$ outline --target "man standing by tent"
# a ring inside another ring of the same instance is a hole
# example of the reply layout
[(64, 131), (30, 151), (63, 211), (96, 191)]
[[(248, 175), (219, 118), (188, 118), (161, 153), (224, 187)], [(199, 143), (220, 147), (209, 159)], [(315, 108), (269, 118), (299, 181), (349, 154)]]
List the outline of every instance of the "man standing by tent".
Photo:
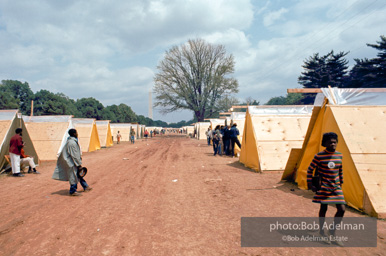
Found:
[(78, 142), (78, 132), (74, 129), (70, 129), (68, 132), (70, 136), (67, 141), (61, 152), (57, 161), (57, 165), (53, 174), (52, 178), (58, 180), (69, 181), (70, 185), (70, 190), (69, 192), (70, 196), (78, 196), (82, 195), (77, 192), (77, 184), (79, 181), (85, 192), (92, 190), (88, 185), (84, 179), (78, 175), (78, 172), (82, 167), (81, 151)]
[(11, 137), (10, 141), (10, 145), (9, 152), (11, 163), (12, 168), (13, 176), (18, 177), (24, 177), (24, 175), (20, 173), (20, 161), (21, 151), (24, 146), (24, 144), (22, 140), (22, 129), (18, 127), (15, 131), (15, 135)]
[(231, 155), (234, 156), (234, 152), (235, 144), (241, 149), (241, 145), (238, 139), (239, 131), (237, 128), (237, 124), (235, 123), (234, 123), (231, 128), (230, 131), (231, 148)]

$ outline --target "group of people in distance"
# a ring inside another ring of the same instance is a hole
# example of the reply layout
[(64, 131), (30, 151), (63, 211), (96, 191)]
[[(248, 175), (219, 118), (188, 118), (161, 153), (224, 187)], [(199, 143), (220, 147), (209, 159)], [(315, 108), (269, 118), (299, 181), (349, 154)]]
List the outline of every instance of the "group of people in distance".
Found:
[(206, 132), (208, 145), (210, 146), (212, 141), (213, 147), (214, 155), (218, 155), (222, 156), (224, 154), (228, 156), (235, 156), (234, 150), (236, 144), (241, 150), (241, 145), (238, 138), (239, 132), (236, 122), (231, 126), (217, 125), (213, 130), (209, 127)]

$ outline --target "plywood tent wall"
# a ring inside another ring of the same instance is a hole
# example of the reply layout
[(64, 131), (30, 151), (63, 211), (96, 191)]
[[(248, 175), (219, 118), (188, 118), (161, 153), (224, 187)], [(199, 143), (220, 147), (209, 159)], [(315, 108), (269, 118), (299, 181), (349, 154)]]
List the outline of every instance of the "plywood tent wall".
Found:
[(78, 139), (82, 152), (90, 152), (98, 150), (102, 147), (101, 146), (97, 129), (95, 121), (95, 119), (89, 118), (73, 118), (72, 120), (74, 128), (77, 130), (78, 134)]
[(343, 163), (344, 183), (342, 187), (345, 198), (348, 204), (357, 209), (364, 211), (370, 215), (385, 218), (386, 214), (386, 137), (384, 133), (384, 127), (386, 127), (386, 106), (326, 106), (319, 117), (306, 149), (297, 169), (296, 178), (299, 187), (303, 189), (307, 189), (307, 169), (314, 155), (318, 152), (324, 149), (321, 145), (322, 134), (326, 132), (334, 132), (338, 134), (338, 141), (337, 151), (343, 152)]
[(386, 93), (366, 92), (362, 89), (341, 89), (333, 88), (329, 90), (322, 88), (326, 100), (324, 104), (313, 113), (314, 122), (310, 123), (306, 140), (294, 166), (288, 165), (283, 175), (282, 179), (295, 179), (300, 189), (307, 189), (307, 183), (306, 176), (308, 167), (314, 155), (325, 149), (321, 145), (322, 135), (326, 132), (335, 132), (338, 136), (338, 142), (337, 151), (343, 152), (343, 169), (344, 183), (342, 187), (346, 202), (353, 207), (374, 216), (382, 218), (386, 218), (386, 150), (384, 146), (386, 142), (386, 137), (384, 133), (384, 127), (386, 127)]
[(207, 138), (206, 134), (205, 133), (208, 129), (210, 126), (210, 122), (199, 122), (197, 127), (197, 139), (200, 140), (206, 140)]
[(18, 114), (18, 110), (0, 110), (0, 170), (7, 163), (3, 155), (9, 155), (9, 146), (11, 137), (15, 135), (15, 131), (18, 127), (23, 129), (22, 135), (23, 141), (25, 143), (24, 148), (25, 154), (34, 157), (35, 164), (39, 164), (39, 158), (32, 141), (28, 131), (22, 118), (19, 118)]
[(100, 120), (96, 121), (96, 123), (97, 128), (101, 147), (109, 147), (113, 146), (113, 142), (111, 130), (110, 125), (110, 121), (108, 120)]
[(130, 141), (130, 134), (131, 124), (129, 123), (110, 123), (111, 132), (113, 137), (113, 140), (117, 140), (117, 135), (118, 131), (120, 132), (121, 136), (121, 141)]
[(293, 148), (301, 148), (307, 129), (311, 114), (312, 107), (302, 106), (277, 106), (268, 108), (256, 107), (248, 107), (246, 116), (242, 141), (242, 148), (240, 154), (240, 162), (246, 166), (257, 171), (284, 170), (291, 150)]
[(58, 156), (66, 142), (68, 137), (69, 137), (68, 132), (69, 129), (74, 128), (72, 124), (72, 116), (68, 115), (59, 115), (57, 116), (51, 115), (49, 116), (38, 116), (28, 117), (24, 116), (23, 118), (38, 155), (39, 155), (40, 160), (46, 161), (47, 160), (56, 160)]

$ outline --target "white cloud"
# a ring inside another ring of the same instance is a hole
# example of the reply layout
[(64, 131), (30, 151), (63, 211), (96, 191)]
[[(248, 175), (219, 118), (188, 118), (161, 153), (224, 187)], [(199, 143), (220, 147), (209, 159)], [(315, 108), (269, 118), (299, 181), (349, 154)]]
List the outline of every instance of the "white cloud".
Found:
[[(52, 1), (48, 0), (5, 0), (0, 2), (0, 79), (16, 79), (28, 82), (34, 91), (45, 89), (55, 92), (61, 92), (72, 98), (94, 97), (106, 105), (126, 103), (138, 114), (147, 114), (148, 91), (153, 85), (154, 72), (165, 51), (192, 38), (200, 37), (212, 43), (225, 45), (227, 52), (235, 55), (236, 65), (235, 75), (240, 84), (239, 98), (244, 99), (250, 96), (265, 103), (270, 97), (284, 95), (287, 88), (296, 87), (303, 60), (316, 52), (324, 54), (331, 50), (340, 51), (351, 51), (347, 58), (375, 57), (375, 51), (364, 44), (376, 42), (384, 31), (386, 6), (380, 1), (352, 0), (308, 0), (286, 1), (273, 0), (261, 2), (246, 0), (237, 1), (221, 0), (188, 0), (184, 1), (142, 0), (118, 1), (110, 2), (102, 0), (89, 1), (85, 0)], [(183, 112), (164, 117), (168, 119), (188, 114)], [(186, 121), (192, 117), (189, 113)]]
[(288, 11), (287, 9), (283, 8), (279, 9), (281, 10), (271, 12), (265, 15), (263, 21), (265, 26), (270, 26), (276, 22), (277, 21), (281, 19), (283, 19), (284, 13), (285, 15)]

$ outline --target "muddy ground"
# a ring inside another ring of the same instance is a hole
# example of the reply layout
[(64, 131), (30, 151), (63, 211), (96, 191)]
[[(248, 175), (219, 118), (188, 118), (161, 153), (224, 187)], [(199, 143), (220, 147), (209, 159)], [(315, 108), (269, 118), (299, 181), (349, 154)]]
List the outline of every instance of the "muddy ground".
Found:
[[(43, 162), (38, 168), (42, 175), (28, 174), (22, 178), (0, 175), (0, 255), (328, 255), (386, 255), (386, 222), (378, 219), (377, 242), (378, 246), (374, 248), (284, 248), (243, 248), (240, 243), (240, 217), (316, 217), (320, 206), (311, 202), (313, 192), (300, 190), (292, 183), (280, 181), (281, 172), (266, 172), (260, 175), (242, 166), (236, 158), (213, 156), (212, 148), (207, 146), (206, 142), (179, 136), (172, 135), (144, 140), (138, 140), (134, 145), (126, 142), (83, 155), (83, 164), (89, 171), (85, 178), (93, 190), (80, 197), (68, 197), (69, 183), (50, 179), (56, 165), (55, 161)], [(359, 217), (364, 215), (352, 209), (348, 209), (345, 216)], [(327, 214), (331, 218), (334, 214), (336, 209), (330, 208)]]

